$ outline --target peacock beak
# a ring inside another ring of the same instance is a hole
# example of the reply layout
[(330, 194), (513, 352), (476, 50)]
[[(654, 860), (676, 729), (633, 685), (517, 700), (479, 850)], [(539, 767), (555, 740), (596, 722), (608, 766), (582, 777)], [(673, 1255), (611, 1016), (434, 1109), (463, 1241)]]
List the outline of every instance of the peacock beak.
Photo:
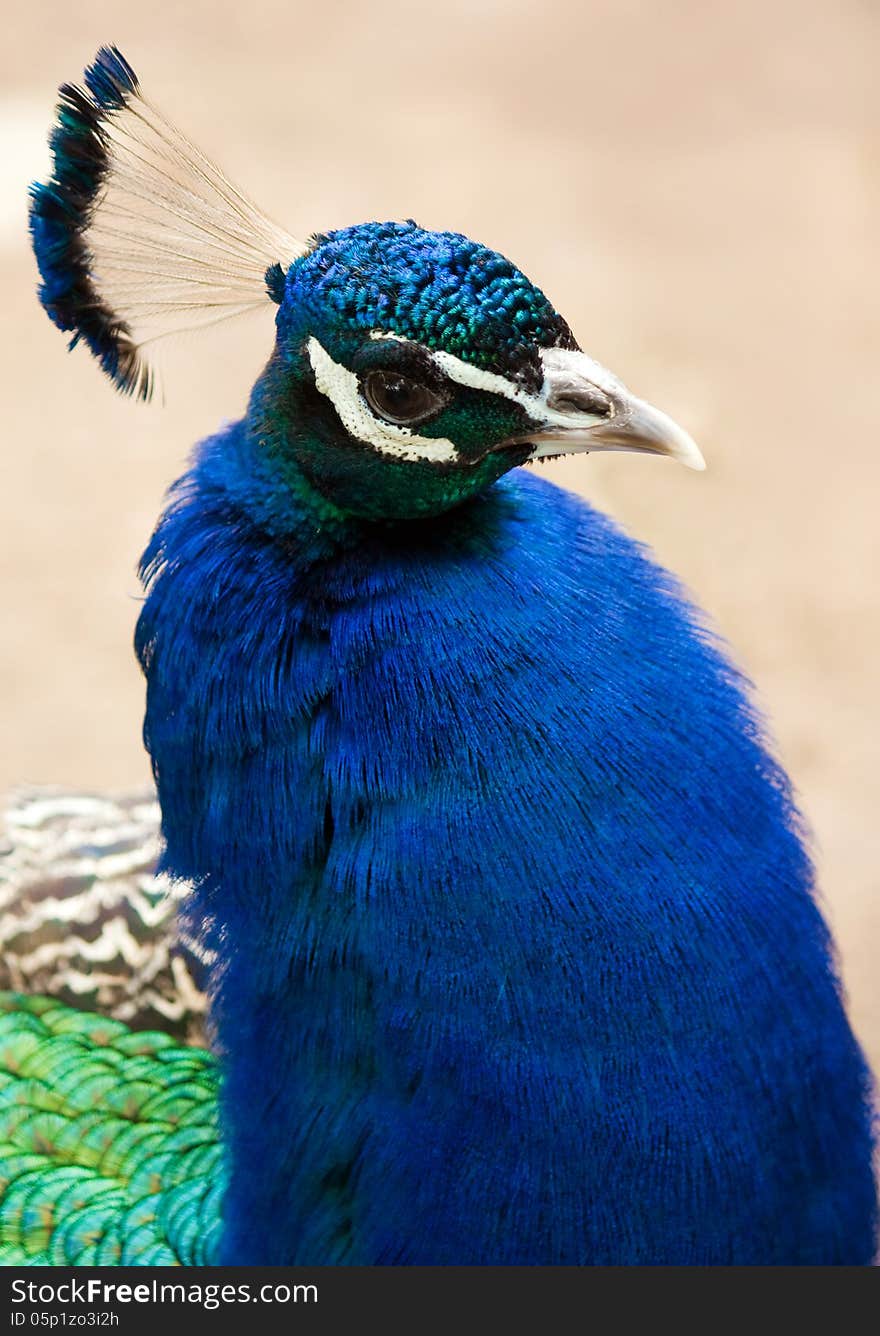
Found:
[(542, 354), (544, 381), (541, 392), (530, 411), (542, 426), (528, 436), (534, 447), (533, 460), (566, 453), (615, 450), (647, 453), (669, 457), (695, 470), (705, 470), (705, 461), (694, 440), (666, 414), (634, 396), (606, 369), (579, 351), (551, 348)]

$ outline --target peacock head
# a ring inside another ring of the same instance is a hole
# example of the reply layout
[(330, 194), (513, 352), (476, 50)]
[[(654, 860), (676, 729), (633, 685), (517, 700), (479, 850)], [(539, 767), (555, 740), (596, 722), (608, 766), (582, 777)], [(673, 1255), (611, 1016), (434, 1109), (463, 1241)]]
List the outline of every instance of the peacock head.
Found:
[(630, 450), (669, 456), (698, 469), (704, 465), (694, 441), (666, 415), (634, 397), (614, 376), (580, 350), (569, 327), (540, 290), (503, 256), (456, 233), (428, 231), (411, 222), (369, 223), (296, 241), (273, 224), (144, 98), (132, 69), (115, 48), (103, 48), (85, 74), (85, 89), (64, 85), (53, 140), (54, 176), (32, 191), (31, 230), (42, 277), (41, 300), (55, 323), (85, 341), (120, 389), (147, 398), (153, 389), (150, 345), (171, 333), (238, 313), (270, 297), (278, 305), (276, 347), (251, 399), (249, 423), (265, 449), (341, 511), (368, 519), (403, 519), (443, 512), (486, 487), (516, 465), (573, 451)]
[(456, 233), (427, 231), (412, 223), (368, 223), (315, 238), (311, 248), (284, 272), (279, 266), (269, 271), (269, 289), (279, 302), (277, 363), (287, 439), (298, 465), (318, 491), (345, 510), (367, 517), (404, 518), (443, 511), (488, 485), (517, 464), (575, 450), (628, 449), (671, 455), (698, 467), (702, 462), (694, 443), (664, 415), (633, 398), (612, 375), (580, 351), (568, 325), (538, 288), (502, 256)]

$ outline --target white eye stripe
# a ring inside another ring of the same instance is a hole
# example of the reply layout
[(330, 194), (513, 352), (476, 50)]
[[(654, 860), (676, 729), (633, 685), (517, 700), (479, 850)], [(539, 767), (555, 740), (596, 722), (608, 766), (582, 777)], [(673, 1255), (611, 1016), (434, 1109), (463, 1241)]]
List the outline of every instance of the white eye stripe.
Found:
[(382, 331), (372, 331), (370, 337), (375, 340), (388, 340), (416, 347), (428, 355), (440, 371), (450, 379), (461, 386), (503, 396), (527, 409), (538, 401), (498, 374), (487, 371), (466, 362), (443, 350), (429, 349), (399, 335)]
[[(443, 350), (432, 350), (396, 334), (376, 330), (369, 336), (375, 340), (384, 339), (413, 346), (432, 359), (439, 372), (458, 385), (503, 397), (522, 408), (529, 417), (543, 428), (582, 428), (601, 421), (600, 416), (580, 411), (561, 411), (548, 405), (547, 396), (556, 378), (569, 367), (582, 376), (587, 373), (592, 383), (611, 395), (622, 389), (619, 381), (608, 371), (578, 351), (554, 348), (541, 350), (541, 363), (546, 375), (539, 394), (530, 394), (501, 375), (474, 366)], [(307, 346), (317, 389), (331, 401), (342, 424), (352, 437), (390, 457), (408, 461), (455, 462), (462, 458), (458, 448), (449, 438), (426, 438), (404, 426), (388, 423), (374, 414), (361, 393), (357, 375), (333, 359), (316, 338), (310, 337)]]
[(331, 401), (343, 425), (350, 435), (389, 456), (408, 461), (454, 462), (460, 458), (460, 452), (453, 442), (445, 438), (425, 438), (405, 427), (388, 423), (374, 416), (362, 395), (356, 374), (333, 360), (317, 339), (310, 337), (306, 346), (314, 374), (316, 389)]
[[(572, 426), (572, 414), (551, 408), (547, 403), (547, 387), (554, 374), (570, 364), (582, 377), (585, 373), (595, 385), (613, 393), (622, 388), (619, 381), (603, 367), (579, 351), (555, 348), (542, 350), (540, 355), (542, 367), (545, 373), (542, 389), (536, 394), (530, 394), (499, 374), (487, 371), (464, 361), (444, 350), (434, 350), (415, 344), (433, 360), (438, 369), (451, 380), (462, 386), (505, 397), (522, 408), (532, 420), (547, 426)], [(392, 340), (404, 344), (412, 344), (411, 340), (395, 334), (382, 331), (371, 331), (371, 338)], [(576, 416), (578, 426), (600, 422), (600, 417), (578, 411)]]

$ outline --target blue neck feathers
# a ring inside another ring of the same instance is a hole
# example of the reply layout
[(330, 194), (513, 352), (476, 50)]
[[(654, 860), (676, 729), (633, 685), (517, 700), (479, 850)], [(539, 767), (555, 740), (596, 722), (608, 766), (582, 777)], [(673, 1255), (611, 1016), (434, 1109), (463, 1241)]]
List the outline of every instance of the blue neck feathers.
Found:
[(375, 1262), (826, 1262), (869, 1260), (873, 1212), (866, 1072), (841, 1007), (787, 783), (763, 746), (741, 683), (663, 572), (599, 513), (533, 475), (517, 471), (471, 502), (433, 521), (382, 526), (349, 520), (316, 495), (261, 431), (258, 394), (248, 419), (205, 443), (175, 491), (143, 560), (148, 589), (136, 640), (149, 685), (145, 733), (159, 785), (169, 872), (195, 882), (187, 913), (219, 948), (213, 1007), (225, 1071), (222, 1117), (232, 1172), (220, 1261), (276, 1263)]

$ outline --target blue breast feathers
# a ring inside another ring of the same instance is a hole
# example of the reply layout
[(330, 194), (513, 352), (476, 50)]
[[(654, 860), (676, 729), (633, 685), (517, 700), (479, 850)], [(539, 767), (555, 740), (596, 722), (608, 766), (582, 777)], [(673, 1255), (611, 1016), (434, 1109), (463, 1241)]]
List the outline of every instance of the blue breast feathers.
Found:
[(520, 469), (460, 510), (416, 526), (360, 526), (355, 541), (308, 548), (266, 536), (230, 501), (229, 465), (239, 427), (203, 447), (144, 558), (151, 583), (137, 642), (149, 681), (146, 732), (160, 787), (170, 871), (199, 878), (189, 916), (221, 933), (226, 959), (216, 1001), (231, 1058), (223, 1108), (233, 1167), (223, 1257), (268, 1262), (752, 1263), (869, 1261), (874, 1246), (867, 1073), (841, 1008), (826, 931), (812, 900), (812, 871), (785, 777), (765, 748), (743, 684), (668, 576), (610, 521), (576, 498)]

